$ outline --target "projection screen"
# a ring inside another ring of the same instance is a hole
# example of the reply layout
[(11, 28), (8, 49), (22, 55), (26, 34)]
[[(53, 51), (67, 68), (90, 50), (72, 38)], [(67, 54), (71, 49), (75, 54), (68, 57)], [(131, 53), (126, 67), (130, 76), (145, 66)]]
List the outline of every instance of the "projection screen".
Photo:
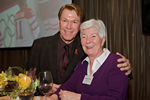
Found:
[(24, 47), (28, 47), (32, 46), (33, 41), (38, 38), (45, 37), (52, 35), (59, 31), (58, 24), (57, 26), (57, 22), (58, 16), (57, 18), (59, 8), (63, 5), (67, 4), (72, 2), (72, 0), (2, 0), (0, 4), (0, 48), (5, 48)]

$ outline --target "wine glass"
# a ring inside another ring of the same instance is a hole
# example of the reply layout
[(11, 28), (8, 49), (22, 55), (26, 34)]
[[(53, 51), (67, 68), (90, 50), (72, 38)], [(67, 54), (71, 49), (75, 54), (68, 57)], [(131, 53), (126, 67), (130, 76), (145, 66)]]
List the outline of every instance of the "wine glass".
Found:
[(38, 78), (40, 83), (38, 87), (40, 91), (44, 94), (45, 98), (45, 100), (46, 100), (47, 93), (52, 89), (53, 81), (52, 76), (50, 71), (43, 71), (39, 73), (39, 77)]
[[(18, 93), (19, 99), (15, 99), (18, 100), (33, 100), (33, 98), (35, 90), (34, 82), (36, 81), (32, 80), (31, 79), (31, 83), (26, 90), (21, 91)], [(28, 83), (27, 76), (23, 76), (25, 77), (23, 79), (25, 80), (20, 80), (24, 82), (24, 85)]]

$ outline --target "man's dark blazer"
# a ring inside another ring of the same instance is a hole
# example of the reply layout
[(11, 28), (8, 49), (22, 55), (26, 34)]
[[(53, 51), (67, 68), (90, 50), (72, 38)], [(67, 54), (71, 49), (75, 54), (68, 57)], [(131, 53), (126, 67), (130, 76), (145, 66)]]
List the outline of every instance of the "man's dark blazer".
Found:
[(79, 61), (85, 57), (85, 54), (82, 49), (80, 41), (80, 38), (77, 36), (74, 41), (74, 47), (71, 49), (73, 49), (71, 53), (70, 61), (67, 69), (61, 82), (59, 82), (57, 75), (58, 68), (57, 67), (57, 51), (58, 43), (58, 39), (60, 32), (59, 32), (52, 36), (46, 37), (45, 37), (35, 40), (33, 44), (31, 49), (31, 53), (28, 60), (26, 65), (26, 69), (29, 70), (31, 68), (36, 68), (36, 74), (37, 74), (41, 71), (46, 70), (50, 70), (52, 73), (52, 75), (54, 83), (59, 84), (61, 84), (68, 80), (68, 79), (72, 74), (75, 68)]

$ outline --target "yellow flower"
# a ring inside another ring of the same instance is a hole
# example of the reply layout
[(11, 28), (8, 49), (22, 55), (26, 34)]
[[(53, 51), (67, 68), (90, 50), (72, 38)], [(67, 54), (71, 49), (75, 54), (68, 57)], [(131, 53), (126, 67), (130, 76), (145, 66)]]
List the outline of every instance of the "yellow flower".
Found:
[(9, 75), (8, 78), (9, 81), (14, 81), (18, 82), (18, 76), (14, 75), (14, 76)]
[(19, 74), (19, 87), (24, 90), (26, 89), (30, 86), (31, 82), (31, 78), (28, 76), (23, 74)]
[(7, 74), (2, 71), (0, 75), (0, 81), (5, 81)]
[(7, 80), (7, 74), (2, 71), (0, 74), (0, 89), (4, 88), (8, 83)]

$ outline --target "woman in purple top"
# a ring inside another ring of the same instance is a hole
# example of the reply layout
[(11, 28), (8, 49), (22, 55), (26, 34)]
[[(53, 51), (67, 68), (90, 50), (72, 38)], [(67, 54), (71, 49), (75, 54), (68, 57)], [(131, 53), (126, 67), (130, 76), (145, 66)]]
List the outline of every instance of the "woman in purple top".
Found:
[(50, 100), (60, 100), (58, 99), (65, 100), (127, 100), (128, 76), (125, 75), (125, 71), (119, 71), (121, 70), (117, 67), (118, 61), (117, 63), (117, 59), (122, 57), (115, 54), (110, 53), (109, 49), (103, 48), (106, 38), (106, 29), (104, 23), (100, 20), (91, 19), (81, 24), (80, 29), (81, 35), (80, 33), (82, 47), (84, 51), (88, 56), (86, 58), (79, 62), (73, 74), (68, 81), (63, 84), (54, 94), (50, 96)]

